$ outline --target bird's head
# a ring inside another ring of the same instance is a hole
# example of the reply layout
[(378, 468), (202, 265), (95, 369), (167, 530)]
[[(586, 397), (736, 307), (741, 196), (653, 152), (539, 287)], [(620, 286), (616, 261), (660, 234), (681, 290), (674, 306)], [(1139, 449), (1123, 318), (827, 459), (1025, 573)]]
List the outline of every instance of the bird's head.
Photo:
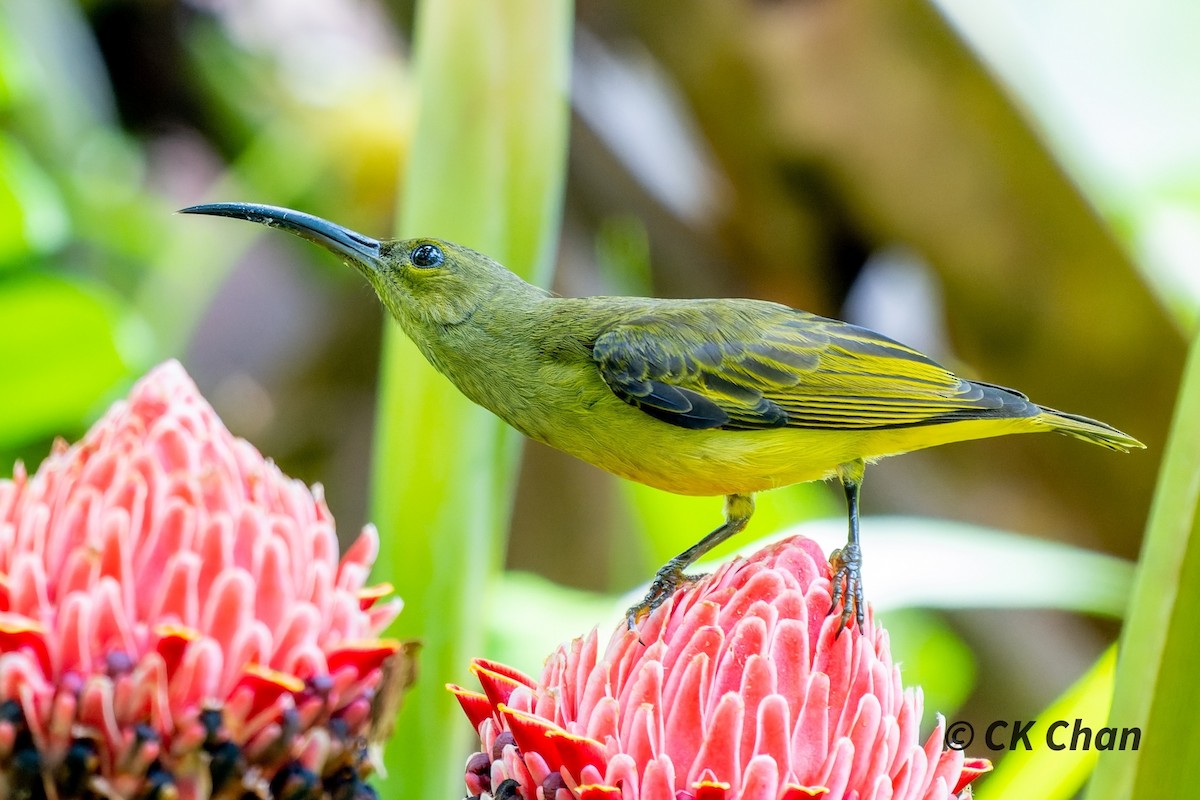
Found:
[(447, 241), (430, 238), (395, 240), (376, 240), (316, 216), (289, 209), (249, 203), (219, 203), (183, 208), (180, 213), (213, 215), (246, 220), (281, 229), (318, 244), (334, 253), (366, 277), (386, 307), (411, 335), (427, 326), (461, 324), (481, 306), (511, 293), (540, 292), (485, 255)]

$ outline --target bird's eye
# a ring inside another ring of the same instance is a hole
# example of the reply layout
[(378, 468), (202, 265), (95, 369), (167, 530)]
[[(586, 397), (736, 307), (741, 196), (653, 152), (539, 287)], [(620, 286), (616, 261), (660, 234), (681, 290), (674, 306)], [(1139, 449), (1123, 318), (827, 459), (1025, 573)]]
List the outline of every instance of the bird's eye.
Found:
[(413, 265), (419, 268), (433, 268), (444, 262), (444, 254), (440, 248), (431, 244), (422, 244), (412, 250), (410, 256), (410, 260)]

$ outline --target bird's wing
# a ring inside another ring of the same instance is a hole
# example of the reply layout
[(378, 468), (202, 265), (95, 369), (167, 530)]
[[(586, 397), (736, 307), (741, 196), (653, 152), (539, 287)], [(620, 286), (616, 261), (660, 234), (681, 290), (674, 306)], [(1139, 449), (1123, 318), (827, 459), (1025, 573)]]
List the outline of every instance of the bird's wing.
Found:
[(1019, 415), (1032, 405), (1019, 392), (962, 380), (921, 353), (870, 330), (765, 302), (729, 306), (699, 303), (662, 309), (608, 327), (594, 341), (591, 355), (605, 382), (620, 399), (659, 419), (687, 428), (757, 429), (783, 427), (857, 429), (900, 427), (966, 418)]

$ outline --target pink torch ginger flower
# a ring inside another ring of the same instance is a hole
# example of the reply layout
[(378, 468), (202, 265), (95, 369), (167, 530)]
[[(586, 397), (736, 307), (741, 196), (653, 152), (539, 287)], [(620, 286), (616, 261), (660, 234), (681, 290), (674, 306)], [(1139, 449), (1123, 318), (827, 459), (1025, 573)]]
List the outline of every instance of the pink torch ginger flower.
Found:
[(868, 616), (867, 630), (838, 633), (838, 617), (829, 615), (831, 591), (829, 566), (815, 543), (797, 536), (768, 547), (747, 560), (737, 559), (695, 583), (686, 585), (633, 632), (621, 624), (602, 651), (595, 631), (560, 648), (547, 660), (540, 682), (499, 664), (477, 659), (472, 669), (482, 686), (482, 694), (450, 686), (480, 736), (483, 749), (467, 762), (466, 781), (470, 795), (501, 800), (664, 800), (936, 799), (969, 797), (968, 783), (991, 766), (982, 760), (965, 762), (962, 752), (943, 749), (944, 719), (922, 746), (917, 739), (923, 704), (919, 689), (903, 689), (898, 669), (891, 661), (887, 633)]
[(334, 523), (318, 488), (289, 479), (246, 442), (230, 435), (178, 363), (170, 361), (151, 372), (74, 447), (60, 442), (32, 477), (18, 463), (13, 480), (0, 481), (0, 797), (58, 798), (302, 798), (370, 796), (364, 752), (372, 699), (399, 644), (375, 638), (400, 609), (398, 600), (374, 603), (389, 591), (363, 587), (378, 545), (376, 532), (368, 526), (339, 563)]

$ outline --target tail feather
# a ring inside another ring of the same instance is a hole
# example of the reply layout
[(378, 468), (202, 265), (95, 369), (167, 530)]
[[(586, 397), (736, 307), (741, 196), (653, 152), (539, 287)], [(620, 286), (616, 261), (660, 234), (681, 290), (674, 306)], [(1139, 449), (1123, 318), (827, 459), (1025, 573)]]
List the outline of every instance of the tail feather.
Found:
[(1042, 412), (1038, 418), (1056, 432), (1070, 436), (1114, 450), (1127, 452), (1131, 449), (1144, 449), (1145, 445), (1136, 439), (1109, 425), (1083, 416), (1062, 412), (1046, 407), (1040, 407)]

